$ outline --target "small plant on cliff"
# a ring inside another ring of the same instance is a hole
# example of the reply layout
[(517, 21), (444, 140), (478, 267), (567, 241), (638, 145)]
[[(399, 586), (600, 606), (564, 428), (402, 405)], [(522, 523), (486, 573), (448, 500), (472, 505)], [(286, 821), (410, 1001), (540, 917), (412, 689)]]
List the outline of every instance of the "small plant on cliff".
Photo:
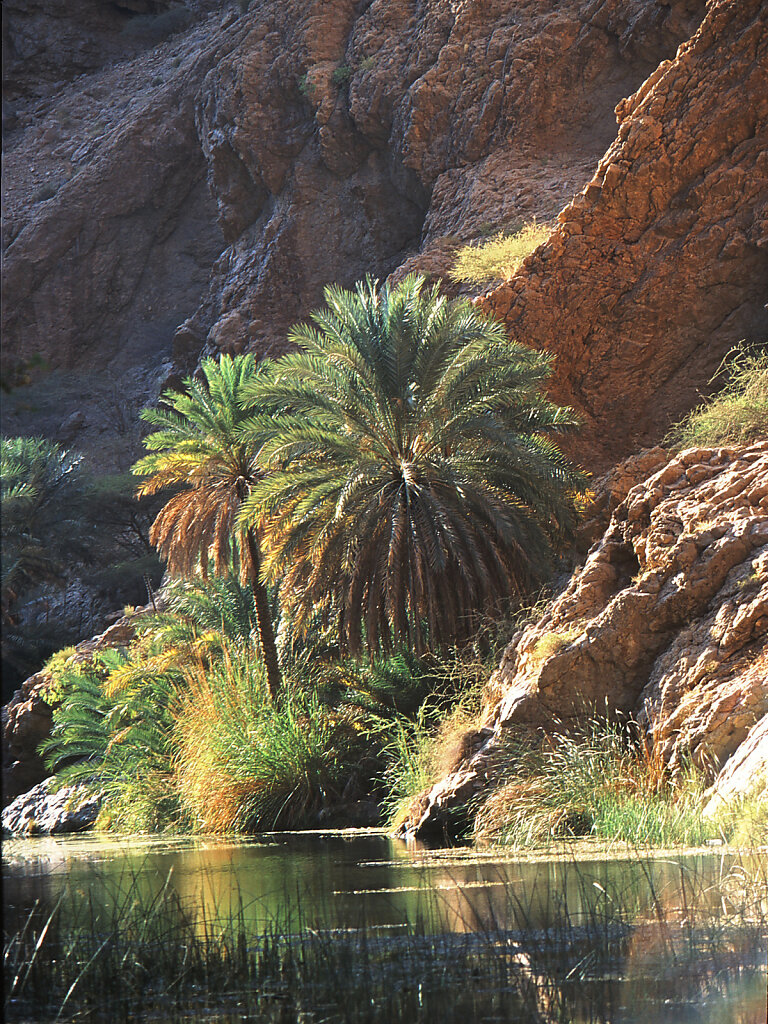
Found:
[(314, 324), (295, 327), (288, 337), (300, 349), (269, 366), (248, 392), (273, 417), (255, 417), (250, 429), (264, 444), (258, 456), (268, 473), (245, 499), (241, 522), (265, 525), (265, 578), (280, 584), (281, 603), (301, 631), (320, 608), (327, 619), (336, 621), (342, 647), (353, 653), (407, 647), (419, 653), (471, 639), (480, 618), (512, 595), (523, 595), (550, 570), (552, 549), (571, 536), (575, 523), (575, 499), (584, 479), (563, 456), (553, 438), (576, 427), (575, 414), (548, 401), (541, 392), (549, 374), (549, 358), (510, 341), (501, 325), (485, 319), (464, 299), (453, 304), (419, 277), (411, 276), (392, 289), (367, 279), (352, 292), (336, 287), (325, 288), (326, 308), (313, 314)]
[(352, 67), (343, 63), (335, 69), (332, 75), (332, 81), (337, 87), (341, 88), (348, 84), (351, 78), (353, 71)]
[(727, 375), (727, 383), (719, 393), (694, 410), (670, 432), (665, 442), (678, 451), (690, 447), (715, 447), (725, 445), (748, 444), (768, 438), (768, 350), (753, 354), (738, 348), (713, 381), (724, 371)]
[(301, 95), (309, 99), (315, 90), (315, 86), (309, 79), (308, 74), (303, 74), (298, 80), (298, 89)]
[(503, 231), (477, 245), (469, 245), (457, 250), (454, 266), (448, 271), (449, 278), (455, 282), (476, 285), (483, 285), (500, 278), (508, 278), (512, 276), (526, 257), (548, 238), (551, 229), (547, 226), (538, 224), (534, 221), (526, 224), (519, 230), (511, 234)]
[(134, 473), (145, 478), (138, 488), (138, 495), (153, 494), (169, 486), (183, 486), (183, 490), (168, 501), (153, 523), (149, 538), (167, 560), (170, 573), (187, 577), (198, 571), (205, 577), (211, 562), (215, 574), (227, 575), (235, 566), (243, 582), (250, 582), (255, 599), (259, 634), (271, 694), (277, 693), (281, 681), (268, 593), (260, 578), (261, 557), (254, 519), (245, 525), (237, 518), (244, 503), (262, 472), (257, 459), (259, 445), (242, 433), (242, 426), (252, 412), (252, 403), (245, 401), (245, 394), (257, 380), (261, 372), (250, 354), (206, 360), (202, 363), (204, 382), (190, 377), (185, 383), (186, 392), (166, 392), (160, 408), (145, 411), (141, 417), (157, 429), (143, 442), (150, 453), (133, 466)]
[(567, 627), (545, 633), (537, 642), (534, 651), (534, 658), (541, 663), (551, 656), (563, 650), (571, 644), (583, 631), (580, 625), (572, 625)]

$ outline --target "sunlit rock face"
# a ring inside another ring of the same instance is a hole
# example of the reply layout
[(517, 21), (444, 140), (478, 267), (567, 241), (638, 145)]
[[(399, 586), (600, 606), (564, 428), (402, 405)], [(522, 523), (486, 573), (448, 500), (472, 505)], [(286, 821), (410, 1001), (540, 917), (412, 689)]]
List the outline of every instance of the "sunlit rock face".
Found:
[(697, 401), (728, 349), (743, 338), (760, 341), (768, 331), (768, 24), (762, 0), (721, 0), (711, 4), (699, 31), (651, 75), (635, 93), (617, 104), (618, 133), (587, 185), (559, 215), (557, 230), (512, 280), (482, 298), (482, 308), (502, 319), (517, 340), (556, 352), (553, 396), (582, 410), (586, 421), (577, 452), (594, 467), (605, 467), (644, 444), (657, 441), (667, 427)]
[(54, 777), (45, 780), (13, 801), (2, 811), (2, 834), (11, 837), (70, 834), (85, 831), (93, 827), (101, 807), (103, 796), (84, 784), (59, 788)]
[(647, 734), (657, 756), (674, 772), (690, 761), (717, 783), (722, 769), (722, 798), (733, 799), (750, 788), (755, 777), (739, 765), (761, 764), (765, 756), (764, 721), (768, 713), (768, 441), (743, 448), (691, 449), (668, 461), (647, 480), (632, 487), (613, 514), (609, 527), (561, 594), (536, 621), (515, 636), (485, 691), (482, 742), (469, 758), (416, 803), (406, 827), (416, 832), (433, 829), (486, 785), (494, 755), (512, 730), (533, 729), (555, 732), (583, 720), (585, 713), (620, 713), (634, 717)]
[[(768, 789), (768, 715), (764, 715), (751, 729), (747, 737), (739, 746), (724, 766), (709, 791), (709, 799), (704, 809), (704, 815), (709, 816), (717, 814), (725, 804)], [(768, 659), (764, 658), (762, 668), (763, 676), (768, 678)]]

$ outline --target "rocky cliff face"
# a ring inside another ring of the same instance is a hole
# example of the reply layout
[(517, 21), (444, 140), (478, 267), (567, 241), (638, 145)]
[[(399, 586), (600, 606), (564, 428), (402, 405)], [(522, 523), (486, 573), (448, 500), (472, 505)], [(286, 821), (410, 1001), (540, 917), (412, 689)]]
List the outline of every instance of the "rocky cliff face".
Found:
[(728, 349), (742, 338), (768, 337), (768, 36), (768, 20), (762, 0), (721, 0), (712, 4), (700, 28), (671, 61), (664, 61), (635, 94), (617, 104), (619, 132), (585, 189), (559, 214), (557, 230), (512, 280), (483, 298), (482, 307), (504, 320), (517, 340), (556, 352), (554, 396), (581, 409), (587, 422), (578, 450), (594, 466), (604, 466), (656, 439), (692, 406)]
[(194, 129), (195, 94), (208, 70), (228, 44), (218, 19), (215, 33), (206, 19), (181, 38), (174, 36), (151, 51), (64, 83), (58, 91), (34, 102), (27, 97), (23, 123), (9, 136), (4, 161), (4, 283), (6, 296), (3, 317), (5, 360), (40, 355), (51, 368), (101, 369), (113, 362), (117, 370), (143, 363), (158, 365), (168, 354), (176, 323), (194, 306), (223, 243), (205, 181), (206, 167)]
[[(613, 108), (692, 32), (703, 15), (703, 0), (552, 2), (462, 4), (408, 0), (316, 0), (307, 4), (253, 0), (246, 16), (208, 0), (168, 8), (164, 0), (130, 0), (112, 5), (86, 0), (68, 8), (68, 21), (35, 0), (15, 0), (7, 22), (7, 91), (13, 102), (4, 179), (6, 287), (4, 326), (6, 359), (41, 355), (52, 368), (157, 366), (174, 351), (179, 367), (190, 368), (204, 351), (273, 350), (284, 345), (285, 329), (319, 301), (322, 285), (333, 279), (349, 284), (367, 272), (382, 276), (404, 265), (441, 273), (456, 243), (534, 215), (551, 218), (586, 180), (615, 132)], [(158, 44), (151, 33), (171, 34)]]
[[(657, 471), (630, 490), (614, 512), (608, 529), (564, 590), (539, 619), (515, 636), (485, 691), (483, 723), (474, 743), (475, 753), (415, 804), (406, 827), (416, 833), (439, 829), (450, 813), (488, 786), (488, 766), (512, 729), (561, 730), (588, 712), (626, 713), (636, 718), (652, 740), (655, 752), (674, 771), (689, 758), (715, 782), (721, 772), (726, 793), (745, 792), (756, 779), (757, 767), (768, 765), (764, 720), (768, 714), (768, 442), (741, 449), (691, 449), (668, 461), (661, 452), (656, 455)], [(751, 776), (735, 767), (744, 761), (750, 765)]]
[(230, 245), (218, 261), (207, 300), (178, 334), (189, 350), (236, 351), (245, 345), (261, 351), (282, 348), (286, 328), (319, 301), (323, 284), (332, 279), (348, 285), (369, 271), (381, 277), (399, 268), (444, 273), (457, 242), (528, 217), (550, 218), (584, 181), (615, 132), (612, 107), (690, 32), (703, 12), (700, 3), (637, 4), (631, 12), (614, 3), (455, 4), (442, 1), (378, 0), (362, 5), (350, 0), (318, 1), (301, 6), (253, 3), (248, 14), (251, 31), (207, 79), (201, 93), (199, 127), (211, 184)]

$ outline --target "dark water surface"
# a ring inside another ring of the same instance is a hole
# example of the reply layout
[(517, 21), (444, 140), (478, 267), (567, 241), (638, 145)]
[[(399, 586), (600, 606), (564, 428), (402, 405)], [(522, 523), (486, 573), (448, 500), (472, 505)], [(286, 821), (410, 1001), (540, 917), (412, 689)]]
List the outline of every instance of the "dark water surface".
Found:
[[(624, 986), (616, 1021), (705, 1021), (709, 1024), (761, 1024), (765, 1018), (765, 915), (764, 868), (758, 856), (722, 852), (622, 857), (567, 853), (547, 859), (522, 858), (501, 852), (425, 851), (377, 833), (356, 831), (278, 834), (237, 841), (212, 838), (157, 839), (145, 837), (12, 840), (3, 845), (3, 879), (6, 932), (20, 926), (34, 908), (44, 915), (66, 888), (80, 900), (104, 907), (135, 897), (144, 905), (170, 888), (195, 915), (202, 933), (212, 920), (243, 916), (246, 927), (256, 933), (276, 921), (284, 931), (306, 928), (353, 929), (394, 937), (406, 926), (431, 934), (511, 932), (524, 936), (576, 933), (581, 929), (632, 925), (624, 956), (614, 979), (598, 971), (600, 983), (619, 982)], [(701, 941), (722, 946), (704, 980), (697, 980), (683, 1010), (664, 993), (675, 991), (677, 974), (689, 971), (691, 957), (680, 940), (695, 927)], [(643, 1009), (648, 977), (660, 978), (655, 1010)]]
[(508, 855), (418, 849), (375, 832), (353, 830), (321, 833), (283, 833), (242, 840), (207, 838), (154, 839), (133, 836), (121, 840), (98, 837), (19, 840), (5, 842), (3, 868), (6, 914), (25, 916), (35, 901), (52, 906), (67, 884), (101, 902), (138, 890), (144, 899), (167, 885), (192, 905), (227, 918), (242, 905), (256, 930), (275, 918), (283, 922), (299, 911), (306, 922), (320, 920), (329, 927), (392, 926), (427, 920), (430, 928), (455, 932), (496, 926), (504, 929), (553, 927), (565, 921), (576, 925), (597, 912), (606, 899), (631, 901), (638, 914), (652, 913), (657, 905), (678, 902), (685, 887), (716, 904), (719, 899), (719, 883), (732, 870), (734, 855), (709, 854), (589, 859), (561, 856), (554, 859), (522, 859)]

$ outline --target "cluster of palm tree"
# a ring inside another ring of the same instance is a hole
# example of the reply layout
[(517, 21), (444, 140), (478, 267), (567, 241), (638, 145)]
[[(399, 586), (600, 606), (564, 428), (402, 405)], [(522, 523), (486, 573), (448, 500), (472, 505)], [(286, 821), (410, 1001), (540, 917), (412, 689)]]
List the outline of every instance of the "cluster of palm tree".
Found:
[(155, 429), (145, 440), (148, 453), (133, 469), (142, 478), (139, 494), (151, 494), (169, 486), (181, 488), (159, 513), (150, 535), (175, 575), (236, 573), (253, 588), (259, 637), (270, 693), (277, 694), (281, 677), (267, 586), (276, 586), (283, 615), (298, 634), (316, 624), (334, 625), (342, 651), (377, 653), (407, 647), (417, 653), (467, 641), (483, 617), (512, 595), (522, 595), (550, 571), (553, 552), (572, 536), (583, 477), (561, 453), (556, 439), (578, 425), (573, 411), (551, 403), (542, 392), (550, 371), (550, 359), (509, 340), (502, 325), (484, 318), (465, 300), (451, 302), (415, 275), (392, 287), (361, 281), (354, 291), (326, 287), (324, 307), (288, 335), (296, 351), (275, 361), (256, 363), (251, 355), (204, 360), (200, 379), (188, 378), (183, 392), (166, 392), (159, 407), (142, 415)]

